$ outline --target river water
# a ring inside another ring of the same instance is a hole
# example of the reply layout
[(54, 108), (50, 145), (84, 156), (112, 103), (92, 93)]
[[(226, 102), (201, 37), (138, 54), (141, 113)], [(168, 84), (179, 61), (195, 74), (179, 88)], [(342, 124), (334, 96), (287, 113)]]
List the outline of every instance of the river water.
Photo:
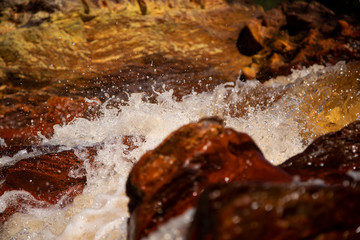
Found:
[[(94, 120), (76, 119), (67, 125), (57, 125), (53, 136), (49, 139), (43, 138), (43, 144), (65, 145), (69, 147), (98, 146), (98, 154), (95, 159), (96, 169), (87, 166), (87, 184), (83, 193), (75, 198), (74, 203), (64, 208), (57, 206), (45, 209), (29, 209), (27, 214), (16, 213), (4, 224), (0, 239), (126, 239), (127, 204), (128, 200), (125, 194), (125, 183), (132, 166), (146, 151), (155, 147), (170, 133), (183, 125), (207, 116), (219, 116), (223, 118), (226, 126), (249, 134), (256, 142), (268, 160), (275, 164), (279, 164), (291, 156), (300, 152), (316, 137), (327, 132), (339, 129), (348, 123), (360, 118), (360, 63), (346, 64), (341, 62), (336, 65), (326, 67), (315, 65), (309, 68), (293, 72), (291, 76), (272, 79), (264, 85), (254, 81), (243, 82), (237, 81), (220, 85), (210, 92), (194, 93), (183, 97), (181, 101), (175, 100), (172, 89), (164, 85), (164, 92), (155, 92), (156, 103), (148, 101), (143, 93), (134, 93), (129, 96), (129, 101), (113, 107), (115, 99), (110, 99), (99, 106), (101, 114)], [(23, 192), (18, 191), (0, 196), (0, 209), (4, 209), (6, 205), (19, 195), (30, 197)], [(125, 136), (132, 136), (131, 140), (136, 148), (132, 150), (122, 142)], [(78, 155), (86, 161), (86, 156)]]

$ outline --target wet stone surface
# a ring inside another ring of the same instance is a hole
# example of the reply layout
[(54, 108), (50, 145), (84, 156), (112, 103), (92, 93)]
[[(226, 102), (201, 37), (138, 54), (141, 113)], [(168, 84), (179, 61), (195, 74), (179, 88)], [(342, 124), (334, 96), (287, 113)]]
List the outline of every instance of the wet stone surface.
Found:
[(348, 184), (354, 182), (358, 183), (360, 179), (360, 121), (356, 121), (336, 132), (326, 134), (316, 139), (302, 152), (292, 157), (280, 165), (281, 168), (292, 175), (298, 177), (303, 181), (313, 180), (317, 179), (322, 180), (326, 183), (331, 184)]
[[(359, 23), (348, 17), (336, 16), (333, 12), (319, 4), (301, 2), (284, 4), (265, 13), (247, 1), (174, 1), (160, 2), (139, 0), (140, 7), (133, 2), (88, 0), (80, 1), (6, 1), (0, 2), (0, 154), (2, 160), (0, 168), (0, 196), (14, 201), (2, 203), (0, 222), (4, 222), (15, 212), (26, 212), (29, 207), (67, 206), (83, 189), (87, 181), (83, 160), (77, 154), (78, 149), (64, 149), (60, 146), (39, 146), (44, 137), (51, 138), (56, 124), (67, 124), (77, 117), (91, 119), (98, 116), (100, 105), (113, 96), (109, 105), (124, 104), (131, 93), (144, 93), (150, 102), (155, 102), (156, 93), (173, 89), (176, 101), (193, 92), (209, 92), (221, 83), (237, 81), (241, 68), (244, 79), (259, 78), (262, 82), (280, 74), (289, 74), (292, 68), (299, 68), (316, 63), (333, 64), (340, 60), (350, 61), (360, 59)], [(249, 136), (224, 127), (219, 119), (213, 118), (190, 124), (174, 132), (155, 149), (146, 153), (134, 167), (127, 182), (127, 193), (130, 198), (129, 239), (139, 239), (156, 230), (159, 225), (195, 206), (203, 190), (214, 184), (224, 183), (205, 190), (189, 238), (196, 239), (211, 236), (217, 239), (278, 239), (296, 239), (296, 237), (326, 239), (358, 239), (358, 209), (359, 192), (357, 188), (359, 161), (359, 121), (355, 122), (341, 131), (320, 137), (302, 153), (290, 159), (279, 167), (270, 165)], [(323, 107), (324, 129), (352, 121), (359, 116), (357, 95), (359, 62), (348, 66), (351, 76), (343, 76), (335, 81), (326, 76), (337, 90), (329, 90), (327, 81), (305, 93), (309, 98), (304, 100), (306, 107), (300, 106), (300, 110), (311, 117), (310, 125), (320, 126), (316, 114), (307, 110)], [(335, 186), (302, 186), (288, 183), (296, 176), (305, 181), (316, 179)], [(281, 99), (282, 92), (271, 96), (258, 89), (251, 104), (267, 100), (261, 97)], [(123, 142), (131, 152), (135, 147), (131, 135), (123, 137)], [(90, 162), (96, 153), (93, 149), (87, 149)], [(326, 108), (314, 98), (331, 104)], [(267, 182), (287, 182), (286, 186)], [(7, 159), (14, 159), (12, 163), (5, 163)], [(344, 94), (349, 89), (354, 92)]]
[(178, 215), (196, 204), (197, 199), (206, 186), (220, 182), (244, 181), (251, 180), (263, 182), (291, 182), (291, 177), (283, 171), (267, 162), (259, 149), (250, 137), (246, 134), (237, 132), (229, 128), (224, 128), (220, 120), (216, 118), (200, 120), (196, 123), (191, 123), (174, 132), (169, 136), (155, 149), (146, 153), (135, 165), (131, 171), (126, 186), (126, 192), (130, 199), (129, 205), (130, 217), (128, 229), (128, 239), (140, 239), (156, 229), (161, 224), (173, 217)]
[[(0, 45), (0, 136), (9, 145), (37, 143), (37, 131), (46, 136), (51, 136), (53, 124), (68, 123), (75, 117), (87, 117), (87, 106), (83, 99), (98, 99), (101, 103), (113, 96), (120, 100), (127, 100), (129, 94), (142, 92), (151, 98), (157, 93), (174, 88), (174, 96), (179, 100), (185, 95), (195, 92), (209, 91), (221, 83), (237, 80), (240, 67), (249, 62), (247, 57), (242, 58), (235, 45), (238, 34), (245, 21), (260, 13), (254, 6), (232, 5), (222, 1), (211, 1), (202, 9), (198, 2), (180, 1), (173, 3), (151, 2), (147, 2), (147, 15), (141, 15), (137, 3), (126, 1), (81, 1), (52, 1), (47, 4), (53, 8), (46, 7), (45, 1), (34, 1), (44, 7), (33, 11), (32, 1), (21, 1), (14, 3), (6, 0), (1, 6)], [(32, 24), (38, 18), (38, 24)]]
[[(12, 195), (11, 201), (7, 200), (3, 210), (0, 215), (0, 220), (3, 224), (10, 216), (16, 212), (26, 212), (26, 207), (48, 207), (52, 205), (57, 205), (60, 207), (64, 207), (73, 201), (74, 197), (81, 193), (86, 183), (86, 172), (84, 166), (85, 159), (79, 157), (80, 151), (84, 157), (86, 154), (88, 163), (96, 154), (96, 150), (91, 148), (80, 150), (61, 150), (62, 146), (15, 146), (11, 147), (3, 147), (0, 152), (2, 165), (0, 168), (0, 181), (2, 182), (0, 190), (0, 195)], [(11, 162), (6, 162), (6, 158), (12, 156)]]
[(360, 237), (358, 229), (360, 218), (358, 201), (360, 197), (360, 188), (350, 188), (315, 185), (289, 185), (249, 183), (234, 183), (218, 184), (207, 189), (200, 198), (197, 207), (193, 222), (190, 228), (187, 239), (199, 240), (204, 239), (228, 239), (262, 240), (271, 239), (281, 240), (292, 239), (356, 239)]

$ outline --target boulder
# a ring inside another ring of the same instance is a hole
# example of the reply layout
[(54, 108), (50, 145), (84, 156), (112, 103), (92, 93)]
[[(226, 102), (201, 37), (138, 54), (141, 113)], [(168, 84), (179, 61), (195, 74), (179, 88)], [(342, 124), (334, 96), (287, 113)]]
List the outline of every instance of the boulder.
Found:
[(247, 183), (232, 182), (228, 184), (219, 184), (211, 187), (204, 191), (198, 202), (196, 212), (187, 237), (188, 240), (214, 240), (218, 239), (227, 240), (263, 240), (274, 239), (278, 240), (323, 239), (359, 239), (360, 206), (358, 202), (360, 197), (360, 188), (347, 188), (340, 186), (334, 186), (308, 185), (304, 186), (291, 184)]
[(126, 186), (126, 192), (130, 199), (129, 206), (130, 218), (128, 228), (128, 239), (140, 239), (156, 229), (162, 223), (194, 206), (200, 194), (207, 186), (221, 182), (225, 183), (233, 181), (286, 182), (290, 182), (292, 178), (287, 174), (269, 163), (251, 138), (246, 134), (237, 132), (229, 128), (225, 128), (220, 120), (216, 118), (207, 118), (195, 123), (191, 123), (174, 132), (169, 136), (156, 148), (144, 154), (130, 172)]
[[(0, 218), (0, 222), (4, 223), (10, 215), (16, 212), (24, 212), (28, 206), (37, 207), (47, 207), (56, 204), (60, 207), (64, 207), (74, 199), (74, 197), (81, 193), (86, 183), (86, 172), (83, 163), (84, 159), (80, 159), (74, 150), (61, 150), (61, 146), (16, 146), (12, 147), (2, 147), (0, 154), (1, 158), (0, 177), (2, 184), (0, 188), (0, 195), (2, 199)], [(90, 163), (96, 154), (95, 148), (83, 149), (83, 153), (87, 155)]]
[(360, 181), (360, 121), (358, 120), (348, 125), (339, 131), (326, 134), (316, 139), (302, 152), (292, 157), (280, 165), (278, 166), (291, 175), (300, 177), (301, 181), (320, 179), (329, 184), (342, 184), (355, 183)]

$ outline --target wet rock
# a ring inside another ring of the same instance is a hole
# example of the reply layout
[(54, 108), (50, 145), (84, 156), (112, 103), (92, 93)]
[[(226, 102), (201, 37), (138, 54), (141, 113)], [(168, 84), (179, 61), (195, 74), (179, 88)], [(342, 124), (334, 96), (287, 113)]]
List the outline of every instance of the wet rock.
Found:
[[(287, 75), (291, 73), (292, 68), (298, 69), (315, 64), (334, 64), (340, 60), (351, 61), (360, 59), (360, 24), (355, 20), (349, 17), (337, 15), (332, 11), (324, 6), (314, 1), (309, 3), (300, 1), (297, 2), (283, 3), (277, 7), (266, 12), (258, 19), (256, 29), (251, 22), (247, 23), (241, 32), (238, 39), (238, 48), (241, 53), (245, 55), (252, 56), (252, 63), (246, 66), (256, 72), (256, 79), (263, 81), (279, 75)], [(242, 76), (243, 79), (252, 79), (254, 74), (246, 68)], [(251, 39), (254, 44), (247, 44), (247, 39)], [(250, 48), (241, 47), (248, 45)]]
[(360, 219), (359, 206), (360, 190), (356, 188), (313, 186), (282, 185), (274, 184), (234, 183), (221, 184), (208, 188), (199, 199), (196, 212), (187, 239), (199, 240), (204, 239), (229, 239), (260, 240), (275, 239), (279, 240), (298, 239), (356, 239), (360, 237), (358, 227)]
[(347, 184), (353, 182), (360, 182), (360, 121), (355, 121), (339, 131), (326, 134), (316, 139), (301, 153), (289, 159), (280, 165), (279, 166), (291, 175), (300, 177), (301, 181), (320, 179), (330, 184)]
[(260, 21), (258, 20), (254, 20), (247, 23), (247, 25), (241, 31), (237, 42), (237, 46), (239, 50), (241, 53), (249, 56), (255, 54), (264, 48), (264, 31)]
[(2, 211), (0, 214), (0, 222), (5, 222), (7, 218), (16, 212), (22, 212), (26, 211), (26, 207), (47, 207), (56, 204), (61, 207), (63, 207), (72, 202), (73, 198), (82, 192), (83, 188), (86, 183), (86, 172), (82, 162), (86, 159), (80, 158), (78, 153), (82, 152), (81, 156), (86, 156), (87, 161), (91, 162), (96, 153), (95, 147), (82, 150), (77, 150), (77, 154), (74, 150), (61, 150), (61, 146), (15, 146), (13, 147), (2, 147), (0, 154), (1, 158), (0, 175), (0, 180), (2, 184), (0, 188), (0, 195), (2, 198)]
[[(139, 7), (127, 1), (94, 1), (62, 1), (64, 6), (58, 11), (51, 13), (40, 11), (34, 14), (39, 16), (38, 20), (48, 17), (48, 20), (32, 25), (27, 17), (17, 23), (4, 15), (1, 17), (0, 32), (0, 136), (9, 145), (36, 143), (37, 131), (46, 136), (51, 136), (53, 124), (68, 123), (75, 117), (86, 115), (87, 107), (82, 105), (84, 98), (96, 98), (103, 102), (111, 96), (126, 101), (130, 93), (143, 92), (150, 97), (154, 97), (154, 90), (162, 93), (164, 84), (170, 89), (174, 89), (174, 96), (179, 99), (193, 91), (199, 92), (209, 91), (221, 83), (234, 81), (238, 78), (239, 69), (249, 63), (249, 59), (239, 59), (240, 55), (236, 48), (236, 38), (245, 21), (261, 12), (246, 5), (248, 10), (237, 4), (232, 5), (222, 1), (213, 1), (203, 9), (199, 8), (200, 1), (194, 4), (187, 0), (163, 2), (147, 2), (147, 16), (141, 16)], [(46, 100), (58, 97), (69, 104), (66, 114), (49, 116), (46, 112), (55, 106), (49, 106)], [(89, 10), (88, 14), (83, 11), (87, 3)]]
[(248, 180), (274, 182), (288, 182), (292, 180), (288, 175), (266, 161), (260, 150), (248, 135), (240, 133), (228, 128), (224, 128), (220, 120), (216, 118), (202, 120), (196, 123), (191, 123), (174, 132), (169, 136), (155, 149), (146, 153), (134, 166), (130, 173), (126, 186), (126, 192), (130, 199), (129, 205), (130, 217), (128, 229), (128, 239), (140, 239), (156, 229), (161, 224), (173, 217), (182, 213), (190, 207), (194, 206), (201, 192), (209, 185), (220, 182), (243, 181)]
[(61, 5), (61, 1), (57, 0), (2, 0), (0, 4), (0, 11), (9, 8), (16, 12), (26, 12), (24, 11), (35, 12), (42, 11), (53, 12), (60, 9)]
[[(349, 63), (339, 63), (332, 67), (332, 70), (325, 73), (319, 71), (311, 77), (303, 77), (297, 82), (292, 85), (291, 95), (296, 96), (300, 101), (296, 108), (299, 114), (298, 116), (294, 116), (297, 122), (303, 125), (301, 135), (305, 140), (304, 144), (308, 145), (314, 139), (330, 132), (334, 132), (338, 131), (347, 125), (359, 119), (360, 115), (360, 99), (357, 95), (360, 87), (360, 81), (356, 80), (360, 78), (360, 61)], [(312, 66), (318, 68), (323, 66)]]
[[(13, 94), (0, 94), (3, 97), (0, 101), (0, 136), (6, 145), (18, 145), (37, 144), (41, 139), (38, 134), (48, 137), (51, 136), (54, 130), (52, 126), (62, 123), (64, 124), (69, 122), (76, 117), (86, 117), (88, 112), (99, 103), (95, 98), (93, 102), (85, 101), (85, 98), (77, 97), (66, 97), (52, 96), (39, 91), (35, 91), (32, 93), (20, 92)], [(38, 95), (33, 94), (38, 93)]]
[[(85, 1), (90, 9), (95, 8), (94, 12), (86, 15), (80, 10), (68, 12), (55, 12), (49, 17), (51, 21), (46, 21), (36, 26), (30, 26), (16, 25), (12, 28), (5, 28), (11, 24), (0, 24), (0, 32), (4, 32), (0, 37), (0, 56), (4, 63), (4, 67), (0, 68), (0, 82), (8, 85), (12, 83), (18, 86), (34, 86), (39, 84), (58, 89), (56, 82), (62, 82), (71, 81), (67, 85), (75, 84), (79, 87), (86, 85), (89, 89), (94, 88), (99, 81), (104, 81), (104, 87), (123, 86), (131, 82), (140, 82), (144, 85), (152, 85), (155, 79), (160, 82), (162, 78), (171, 79), (173, 74), (177, 74), (179, 81), (194, 85), (194, 79), (210, 82), (208, 77), (222, 76), (224, 81), (236, 79), (239, 68), (243, 61), (236, 60), (240, 56), (236, 49), (235, 44), (238, 33), (246, 20), (259, 13), (258, 9), (251, 12), (237, 6), (229, 5), (222, 1), (213, 1), (211, 5), (202, 10), (198, 6), (202, 1), (197, 1), (193, 4), (187, 0), (180, 0), (170, 8), (162, 2), (148, 4), (146, 17), (140, 15), (139, 9), (134, 9), (132, 4), (127, 1), (116, 3), (112, 1)], [(109, 8), (100, 8), (102, 2), (107, 2)], [(193, 26), (194, 32), (189, 32), (187, 26)], [(225, 58), (227, 63), (220, 66), (219, 62), (223, 63)]]

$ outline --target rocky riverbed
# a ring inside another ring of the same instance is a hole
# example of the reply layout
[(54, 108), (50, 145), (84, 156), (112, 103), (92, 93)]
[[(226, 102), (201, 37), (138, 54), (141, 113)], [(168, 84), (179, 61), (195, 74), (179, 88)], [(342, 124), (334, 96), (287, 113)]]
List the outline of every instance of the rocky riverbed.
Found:
[(338, 14), (317, 2), (300, 2), (283, 3), (267, 11), (249, 1), (85, 1), (3, 1), (0, 5), (0, 204), (1, 238), (23, 239), (129, 239), (178, 237), (182, 239), (234, 239), (302, 239), (307, 238), (358, 239), (358, 215), (355, 210), (358, 192), (360, 92), (360, 24), (352, 17)]

